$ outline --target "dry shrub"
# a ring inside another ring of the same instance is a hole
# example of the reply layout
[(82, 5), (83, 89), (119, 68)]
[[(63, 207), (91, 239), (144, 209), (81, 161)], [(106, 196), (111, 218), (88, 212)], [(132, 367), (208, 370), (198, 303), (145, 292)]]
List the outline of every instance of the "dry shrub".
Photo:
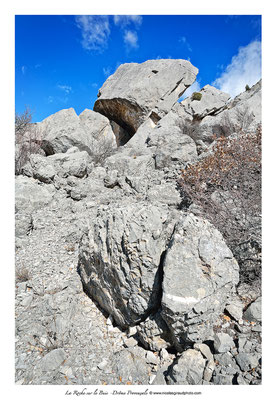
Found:
[(106, 159), (109, 157), (114, 154), (117, 149), (116, 147), (115, 149), (114, 143), (112, 139), (102, 139), (95, 143), (92, 154), (91, 153), (92, 159), (92, 160), (95, 166), (103, 166)]
[(15, 118), (15, 174), (18, 175), (22, 172), (22, 168), (26, 163), (29, 159), (30, 155), (38, 153), (41, 151), (41, 146), (42, 140), (41, 135), (36, 125), (32, 123), (32, 114), (28, 107), (22, 114), (16, 113)]
[(16, 283), (20, 283), (29, 281), (31, 279), (31, 275), (29, 271), (26, 267), (20, 267), (16, 269), (15, 276)]
[(212, 153), (196, 163), (189, 165), (183, 170), (179, 183), (183, 199), (183, 206), (187, 208), (192, 204), (196, 205), (199, 213), (210, 221), (223, 235), (228, 245), (239, 262), (241, 274), (240, 282), (249, 282), (260, 278), (261, 260), (261, 142), (261, 127), (259, 126), (254, 134), (240, 134), (232, 138), (221, 137), (215, 141)]

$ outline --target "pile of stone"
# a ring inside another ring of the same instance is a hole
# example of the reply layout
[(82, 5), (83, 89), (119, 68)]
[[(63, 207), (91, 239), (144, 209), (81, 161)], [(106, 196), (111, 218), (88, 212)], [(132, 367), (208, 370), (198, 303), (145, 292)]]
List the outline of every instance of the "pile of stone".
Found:
[[(261, 298), (258, 293), (238, 292), (239, 266), (219, 231), (205, 219), (180, 209), (181, 199), (176, 184), (180, 171), (188, 162), (194, 162), (220, 133), (231, 134), (247, 123), (247, 129), (252, 130), (260, 123), (261, 81), (230, 102), (230, 96), (208, 85), (201, 90), (197, 100), (192, 96), (179, 103), (178, 99), (195, 80), (198, 70), (186, 60), (153, 60), (140, 64), (124, 64), (103, 84), (93, 110), (86, 110), (78, 116), (73, 109), (63, 110), (36, 124), (43, 137), (41, 154), (32, 154), (16, 180), (16, 383), (21, 384), (237, 384), (259, 384), (261, 380)], [(243, 110), (248, 112), (243, 122), (240, 117)], [(101, 160), (96, 154), (104, 148)]]

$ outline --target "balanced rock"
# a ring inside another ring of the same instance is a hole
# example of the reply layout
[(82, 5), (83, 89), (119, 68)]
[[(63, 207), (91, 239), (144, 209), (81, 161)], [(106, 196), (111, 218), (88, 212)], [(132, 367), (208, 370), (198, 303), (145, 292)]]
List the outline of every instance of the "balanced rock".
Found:
[(94, 110), (104, 115), (114, 121), (128, 132), (131, 138), (140, 126), (150, 115), (153, 120), (158, 120), (170, 110), (173, 105), (189, 86), (195, 81), (198, 70), (190, 62), (185, 60), (162, 59), (160, 60), (149, 60), (141, 64), (135, 63), (123, 64), (118, 68), (114, 74), (109, 77), (99, 91), (98, 95), (98, 99), (95, 103)]

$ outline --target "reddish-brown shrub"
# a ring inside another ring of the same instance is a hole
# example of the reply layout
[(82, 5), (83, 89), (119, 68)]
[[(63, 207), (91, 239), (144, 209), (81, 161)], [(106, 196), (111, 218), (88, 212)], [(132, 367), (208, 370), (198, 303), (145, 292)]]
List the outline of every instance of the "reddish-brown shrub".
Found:
[(188, 208), (192, 203), (197, 206), (198, 212), (210, 221), (223, 235), (227, 243), (233, 252), (241, 267), (241, 281), (250, 281), (260, 276), (261, 230), (261, 127), (253, 134), (240, 134), (230, 138), (222, 137), (215, 141), (212, 152), (197, 162), (188, 166), (183, 170), (179, 183), (183, 199), (183, 205)]

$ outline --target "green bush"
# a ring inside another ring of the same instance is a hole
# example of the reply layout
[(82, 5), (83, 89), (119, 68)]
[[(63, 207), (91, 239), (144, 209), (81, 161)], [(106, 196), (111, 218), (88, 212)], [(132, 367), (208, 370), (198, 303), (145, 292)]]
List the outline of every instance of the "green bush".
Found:
[(191, 97), (193, 101), (194, 100), (200, 101), (202, 97), (202, 94), (199, 92), (194, 92)]
[(250, 89), (249, 85), (247, 84), (246, 83), (245, 90), (247, 91), (251, 90)]

